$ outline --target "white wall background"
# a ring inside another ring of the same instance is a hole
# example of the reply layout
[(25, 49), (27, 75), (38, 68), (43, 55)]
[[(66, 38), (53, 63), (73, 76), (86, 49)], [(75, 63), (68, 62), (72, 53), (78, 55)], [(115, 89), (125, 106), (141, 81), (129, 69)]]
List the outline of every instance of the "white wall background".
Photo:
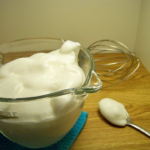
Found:
[(150, 0), (142, 0), (141, 11), (139, 24), (138, 28), (136, 44), (135, 49), (134, 51), (136, 55), (140, 58), (141, 62), (142, 62), (149, 72), (150, 72)]
[(141, 0), (0, 0), (0, 44), (10, 41), (24, 38), (39, 37), (53, 37), (67, 39), (80, 42), (83, 46), (87, 47), (92, 43), (98, 40), (110, 38), (109, 39), (117, 40), (127, 45), (132, 51), (134, 50), (136, 37), (141, 5)]
[(10, 41), (26, 38), (39, 37), (51, 37), (67, 39), (80, 42), (83, 46), (88, 47), (92, 43), (98, 40), (105, 39), (110, 39), (117, 40), (123, 43), (128, 46), (131, 50), (135, 52), (147, 69), (150, 71), (150, 63), (149, 59), (150, 55), (149, 45), (150, 41), (150, 0), (0, 0), (0, 44)]

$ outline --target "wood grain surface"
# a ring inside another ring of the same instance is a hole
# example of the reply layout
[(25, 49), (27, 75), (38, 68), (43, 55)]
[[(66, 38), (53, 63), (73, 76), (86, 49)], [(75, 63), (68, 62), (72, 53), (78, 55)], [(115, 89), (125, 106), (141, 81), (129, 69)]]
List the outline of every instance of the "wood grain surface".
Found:
[[(98, 103), (101, 99), (106, 97), (114, 99), (122, 103), (125, 107), (130, 115), (130, 118), (132, 122), (150, 131), (150, 74), (141, 63), (139, 68), (131, 77), (124, 81), (114, 86), (105, 89), (101, 89), (99, 92), (91, 94), (87, 97), (83, 110), (89, 113), (88, 118), (85, 125), (83, 129), (72, 146), (70, 150), (150, 150), (150, 138), (130, 126), (120, 127), (113, 125), (104, 119), (100, 113), (98, 106)], [(101, 64), (101, 62), (97, 62), (96, 64)], [(97, 58), (100, 56), (96, 56)]]

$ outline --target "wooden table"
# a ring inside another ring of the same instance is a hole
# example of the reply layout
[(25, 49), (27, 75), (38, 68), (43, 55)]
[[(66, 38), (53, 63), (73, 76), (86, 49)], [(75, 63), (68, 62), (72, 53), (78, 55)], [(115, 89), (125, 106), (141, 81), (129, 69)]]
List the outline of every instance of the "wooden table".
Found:
[(122, 103), (130, 114), (131, 121), (136, 124), (150, 131), (150, 74), (141, 63), (139, 68), (131, 77), (124, 81), (114, 86), (104, 89), (103, 89), (96, 93), (89, 95), (85, 102), (83, 110), (89, 113), (88, 118), (85, 125), (83, 129), (72, 146), (70, 150), (150, 150), (150, 138), (141, 133), (135, 129), (129, 126), (121, 127), (115, 126), (111, 124), (102, 117), (99, 111), (98, 102), (103, 98), (109, 97), (118, 101)]

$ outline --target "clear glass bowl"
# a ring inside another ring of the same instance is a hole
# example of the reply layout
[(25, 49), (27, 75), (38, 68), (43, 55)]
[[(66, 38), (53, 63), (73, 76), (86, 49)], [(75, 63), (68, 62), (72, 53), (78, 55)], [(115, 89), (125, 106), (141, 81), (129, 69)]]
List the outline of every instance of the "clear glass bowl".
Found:
[[(53, 144), (57, 142), (63, 138), (70, 130), (73, 126), (77, 120), (82, 110), (85, 100), (89, 93), (93, 93), (99, 91), (102, 85), (101, 81), (97, 75), (95, 71), (95, 67), (93, 58), (90, 52), (85, 48), (81, 46), (78, 58), (79, 65), (83, 70), (85, 74), (86, 78), (84, 84), (80, 87), (68, 89), (64, 89), (60, 91), (57, 91), (53, 93), (49, 93), (45, 95), (40, 95), (35, 97), (15, 98), (17, 99), (6, 98), (0, 97), (0, 129), (1, 133), (14, 142), (15, 142), (26, 147), (35, 148), (39, 148), (48, 146)], [(32, 39), (27, 39), (19, 40), (0, 45), (0, 64), (1, 66), (8, 62), (23, 57), (27, 57), (39, 52), (48, 52), (53, 51), (60, 48), (65, 41), (61, 39), (47, 38), (34, 38)], [(71, 98), (71, 103), (68, 105), (64, 105), (61, 109), (61, 111), (57, 112), (56, 117), (49, 117), (45, 112), (45, 108), (40, 108), (40, 113), (34, 105), (36, 103), (42, 103), (43, 101), (47, 101), (50, 103), (51, 99), (56, 100), (61, 96), (62, 100), (66, 98)], [(31, 118), (27, 121), (23, 116), (28, 114)], [(25, 107), (29, 111), (24, 114), (22, 114), (26, 112), (22, 112)], [(43, 114), (42, 118), (39, 118), (38, 114)], [(34, 109), (36, 113), (32, 113)], [(17, 106), (17, 112), (15, 109)]]

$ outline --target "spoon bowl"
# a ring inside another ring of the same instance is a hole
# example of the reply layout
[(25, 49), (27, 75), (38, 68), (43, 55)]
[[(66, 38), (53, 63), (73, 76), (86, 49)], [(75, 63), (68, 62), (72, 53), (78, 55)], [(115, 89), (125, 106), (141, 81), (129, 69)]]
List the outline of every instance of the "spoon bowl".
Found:
[(110, 98), (105, 98), (101, 100), (100, 99), (98, 106), (99, 104), (99, 108), (101, 113), (104, 117), (105, 118), (110, 122), (115, 125), (120, 126), (124, 126), (128, 125), (140, 131), (144, 134), (148, 136), (149, 138), (150, 136), (150, 132), (149, 132), (146, 130), (138, 126), (131, 122), (129, 115), (123, 104), (120, 103), (115, 100), (114, 100)]

